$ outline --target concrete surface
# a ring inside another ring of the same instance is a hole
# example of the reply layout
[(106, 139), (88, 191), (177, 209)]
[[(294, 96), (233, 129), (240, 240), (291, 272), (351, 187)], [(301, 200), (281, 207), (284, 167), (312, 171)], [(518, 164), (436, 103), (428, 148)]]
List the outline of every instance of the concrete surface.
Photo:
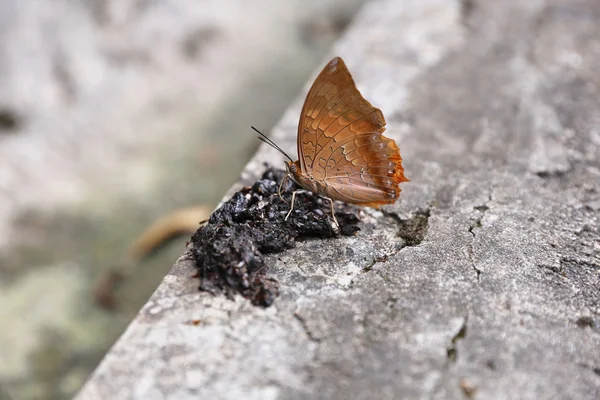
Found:
[(0, 392), (19, 400), (64, 400), (73, 396), (158, 285), (185, 247), (186, 237), (174, 241), (135, 268), (137, 279), (124, 281), (116, 290), (117, 306), (111, 313), (100, 308), (94, 298), (94, 281), (112, 268), (124, 268), (122, 261), (125, 251), (154, 220), (179, 208), (201, 204), (214, 208), (259, 145), (249, 125), (268, 130), (274, 125), (356, 11), (362, 0), (257, 0), (250, 2), (243, 0), (132, 0), (1, 0), (0, 9), (0, 327)]
[[(114, 398), (331, 399), (594, 399), (600, 397), (600, 30), (600, 3), (593, 0), (524, 2), (516, 0), (498, 2), (433, 0), (405, 1), (381, 0), (368, 3), (332, 53), (344, 57), (366, 98), (382, 109), (388, 121), (387, 134), (398, 141), (411, 183), (404, 185), (400, 200), (384, 212), (362, 211), (363, 229), (356, 237), (302, 242), (294, 249), (270, 259), (273, 276), (281, 283), (281, 295), (270, 308), (258, 308), (241, 298), (234, 301), (197, 292), (193, 263), (182, 257), (79, 394), (78, 400)], [(301, 96), (274, 131), (274, 137), (293, 153)], [(429, 212), (427, 233), (421, 243), (408, 243), (399, 235), (406, 220)], [(245, 170), (244, 181), (252, 181), (262, 169), (261, 161), (276, 159), (275, 151), (263, 147)]]

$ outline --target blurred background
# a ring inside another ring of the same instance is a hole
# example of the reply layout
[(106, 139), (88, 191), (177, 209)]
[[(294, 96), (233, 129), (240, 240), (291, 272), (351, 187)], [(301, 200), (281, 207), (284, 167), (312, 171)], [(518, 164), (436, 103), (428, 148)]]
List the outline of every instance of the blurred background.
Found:
[(180, 208), (201, 206), (210, 211), (239, 176), (240, 171), (260, 143), (249, 127), (253, 124), (268, 133), (314, 71), (322, 67), (330, 47), (348, 25), (359, 8), (361, 0), (226, 0), (0, 0), (0, 399), (65, 399), (73, 396), (185, 248), (186, 237), (170, 243), (133, 268), (131, 277), (121, 282), (107, 299), (99, 295), (98, 282), (105, 282), (111, 270), (120, 268), (128, 248), (151, 223)]

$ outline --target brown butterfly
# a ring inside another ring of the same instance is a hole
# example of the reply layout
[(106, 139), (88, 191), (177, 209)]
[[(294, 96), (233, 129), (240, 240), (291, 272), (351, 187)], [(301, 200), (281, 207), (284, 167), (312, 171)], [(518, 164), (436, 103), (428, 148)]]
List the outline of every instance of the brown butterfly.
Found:
[[(301, 187), (329, 200), (334, 221), (337, 225), (333, 208), (333, 199), (358, 205), (378, 208), (382, 205), (395, 203), (401, 191), (398, 183), (409, 181), (405, 176), (399, 149), (394, 140), (381, 135), (385, 130), (386, 123), (381, 110), (372, 106), (359, 92), (353, 79), (343, 60), (337, 56), (329, 62), (317, 77), (306, 97), (300, 118), (298, 130), (297, 145), (299, 160), (295, 162), (268, 138), (268, 143), (283, 153), (290, 161), (286, 161), (287, 173), (286, 178), (290, 177)], [(296, 192), (293, 192), (291, 208), (286, 217), (288, 218), (293, 209)], [(283, 179), (280, 188), (285, 184)]]

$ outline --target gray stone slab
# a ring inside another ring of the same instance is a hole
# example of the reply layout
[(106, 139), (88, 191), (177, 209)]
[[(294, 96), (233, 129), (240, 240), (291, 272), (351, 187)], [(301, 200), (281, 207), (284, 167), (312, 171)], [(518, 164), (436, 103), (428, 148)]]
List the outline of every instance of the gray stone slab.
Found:
[[(405, 184), (399, 201), (382, 212), (365, 209), (361, 214), (364, 226), (357, 237), (300, 242), (295, 249), (270, 257), (272, 272), (281, 283), (281, 295), (270, 309), (257, 308), (241, 297), (233, 301), (197, 292), (193, 265), (184, 254), (79, 394), (79, 400), (114, 398), (376, 399), (594, 399), (600, 397), (600, 90), (600, 3), (594, 0), (524, 2), (515, 0), (499, 2), (425, 0), (404, 1), (382, 0), (368, 3), (333, 52), (344, 57), (366, 98), (382, 109), (388, 120), (387, 135), (398, 141), (411, 183)], [(277, 127), (273, 135), (288, 149), (293, 149), (301, 97)], [(421, 243), (408, 243), (401, 235), (406, 223), (427, 214), (427, 232)], [(273, 150), (263, 147), (244, 172), (242, 181), (252, 181), (262, 169), (261, 161), (278, 159)]]

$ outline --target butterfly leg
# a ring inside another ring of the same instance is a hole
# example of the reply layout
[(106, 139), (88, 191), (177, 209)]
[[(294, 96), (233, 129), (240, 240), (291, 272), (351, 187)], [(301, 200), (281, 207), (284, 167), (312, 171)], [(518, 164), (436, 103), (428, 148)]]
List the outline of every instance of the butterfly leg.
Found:
[(287, 173), (282, 179), (280, 182), (278, 190), (278, 194), (280, 199), (287, 204), (287, 201), (284, 200), (282, 196), (282, 190), (287, 182), (288, 178), (289, 180), (289, 176)]
[(335, 214), (333, 204), (333, 200), (330, 198), (327, 199), (331, 202), (330, 203), (331, 209), (333, 220), (336, 226), (339, 227), (339, 224), (335, 216)]
[(292, 194), (291, 205), (290, 209), (286, 216), (284, 220), (287, 221), (288, 218), (293, 210), (296, 193), (299, 191), (294, 191)]

